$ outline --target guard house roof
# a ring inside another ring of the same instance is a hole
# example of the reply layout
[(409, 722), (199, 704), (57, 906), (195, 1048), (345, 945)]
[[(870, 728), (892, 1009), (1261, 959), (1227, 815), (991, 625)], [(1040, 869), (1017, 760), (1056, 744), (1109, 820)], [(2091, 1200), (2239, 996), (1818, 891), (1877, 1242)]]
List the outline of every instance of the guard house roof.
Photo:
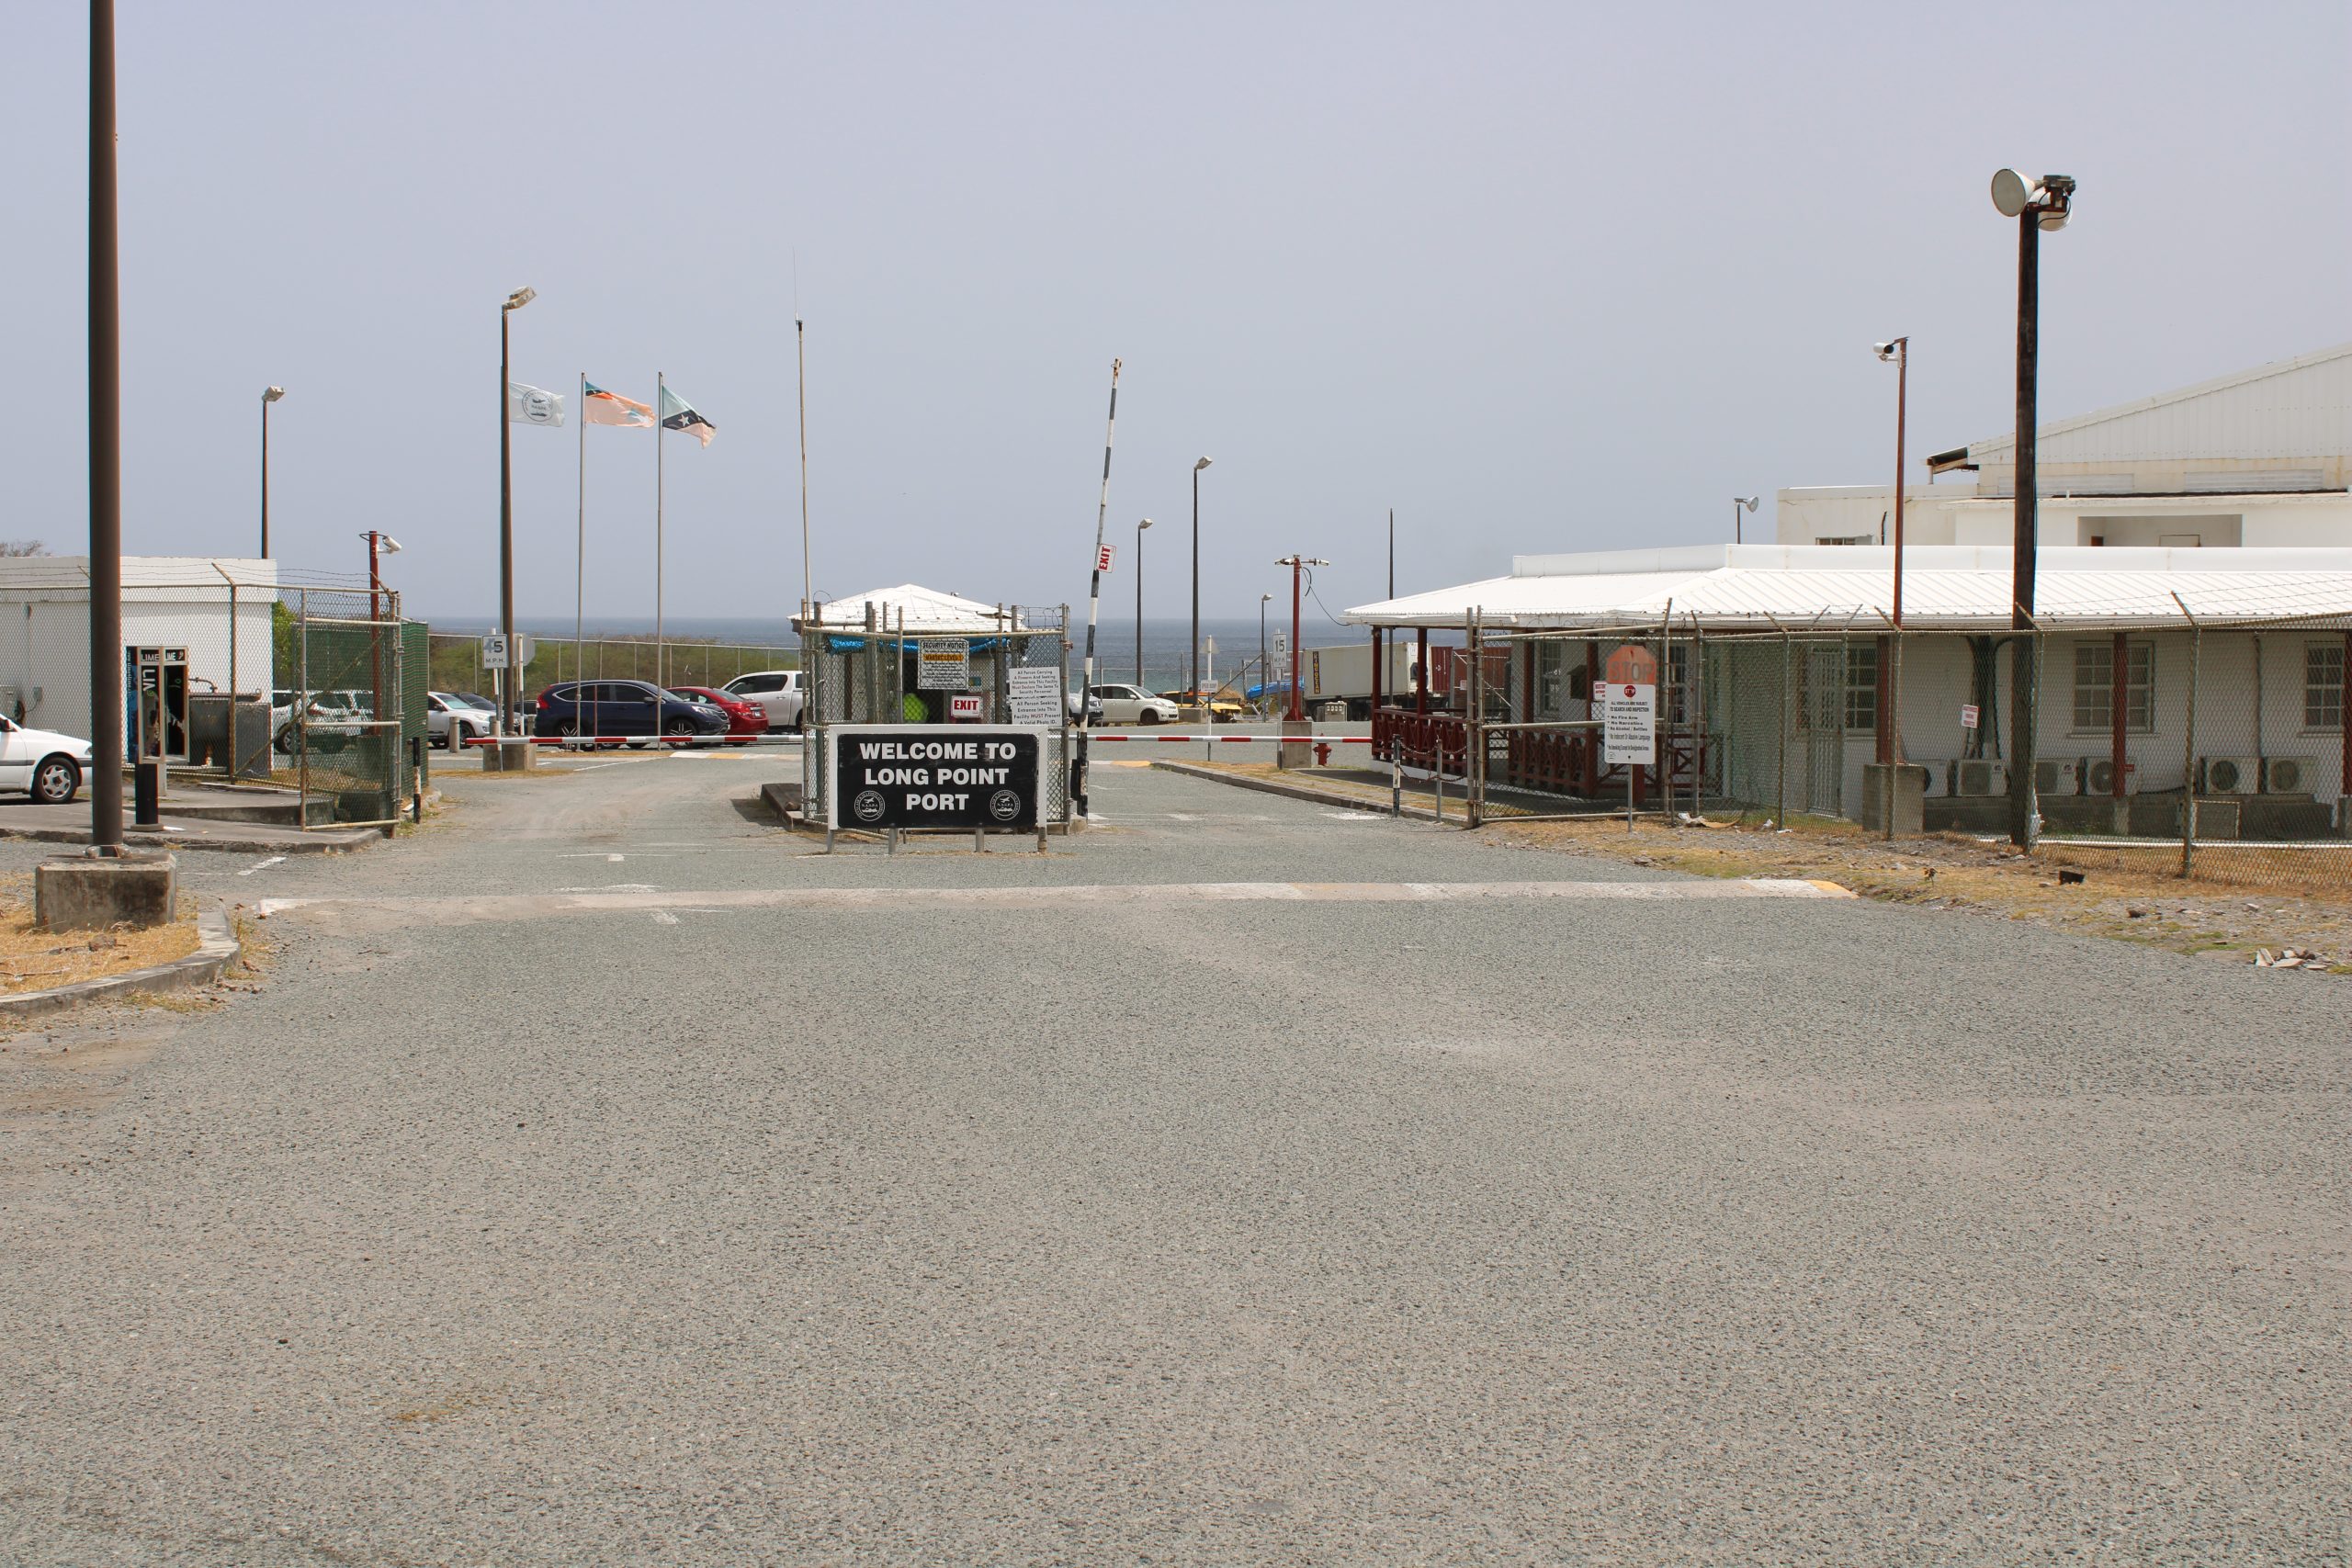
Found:
[(910, 583), (849, 595), (819, 604), (814, 619), (795, 618), (796, 630), (853, 635), (866, 630), (866, 607), (873, 605), (876, 628), (919, 635), (984, 637), (1028, 629), (1013, 607), (990, 604)]
[[(1528, 628), (1634, 627), (1670, 618), (1676, 626), (1756, 630), (1781, 627), (1886, 628), (1892, 607), (1893, 549), (1871, 547), (1733, 545), (1514, 558), (1510, 575), (1351, 608), (1340, 618), (1353, 625), (1463, 628), (1476, 610), (1484, 625)], [(2184, 614), (2216, 621), (2352, 615), (2352, 548), (2179, 548), (2044, 547), (2038, 551), (2035, 624), (2047, 629), (2181, 622)], [(1993, 629), (2011, 624), (2011, 550), (2007, 547), (1914, 547), (1905, 551), (1905, 629)]]

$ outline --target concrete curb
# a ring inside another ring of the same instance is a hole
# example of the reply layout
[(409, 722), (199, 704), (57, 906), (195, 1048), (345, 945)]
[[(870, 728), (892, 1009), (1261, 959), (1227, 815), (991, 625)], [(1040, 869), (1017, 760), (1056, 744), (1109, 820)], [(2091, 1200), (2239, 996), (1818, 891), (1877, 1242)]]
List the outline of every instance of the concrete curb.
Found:
[[(126, 840), (142, 845), (190, 851), (211, 851), (243, 853), (325, 854), (350, 852), (383, 839), (379, 829), (345, 829), (328, 839), (316, 833), (285, 840), (236, 838), (224, 836), (157, 833), (151, 830), (125, 829)], [(84, 845), (92, 842), (89, 830), (21, 827), (0, 824), (0, 839)]]
[(197, 953), (171, 963), (35, 992), (0, 997), (0, 1021), (61, 1010), (95, 1000), (114, 998), (135, 993), (156, 993), (191, 989), (212, 983), (242, 953), (224, 910), (214, 909), (198, 915), (198, 946)]
[[(1385, 816), (1392, 815), (1386, 806), (1359, 795), (1305, 784), (1294, 784), (1248, 776), (1224, 773), (1204, 765), (1170, 760), (1155, 760), (1150, 764), (1153, 768), (1310, 803), (1348, 807)], [(1461, 827), (1466, 825), (1460, 808), (1441, 819), (1430, 808), (1407, 803), (1402, 812), (1405, 818)]]

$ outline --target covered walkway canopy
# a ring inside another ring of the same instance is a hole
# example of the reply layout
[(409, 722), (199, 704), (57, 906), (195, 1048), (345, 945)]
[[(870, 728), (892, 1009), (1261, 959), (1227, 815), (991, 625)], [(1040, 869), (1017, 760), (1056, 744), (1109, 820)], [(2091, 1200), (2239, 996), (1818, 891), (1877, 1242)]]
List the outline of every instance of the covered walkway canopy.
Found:
[[(1486, 626), (1529, 629), (1640, 626), (1670, 617), (1678, 629), (1754, 630), (1781, 627), (1883, 631), (1892, 619), (1894, 550), (1876, 547), (1718, 545), (1647, 550), (1516, 557), (1507, 575), (1348, 609), (1341, 619), (1365, 626), (1466, 628), (1474, 612)], [(2034, 624), (2046, 629), (2097, 628), (2196, 619), (2225, 622), (2352, 615), (2352, 548), (2198, 548), (2044, 547), (2037, 554)], [(1912, 547), (1904, 553), (1904, 626), (1910, 630), (1990, 630), (2011, 625), (2012, 550), (2005, 547)]]

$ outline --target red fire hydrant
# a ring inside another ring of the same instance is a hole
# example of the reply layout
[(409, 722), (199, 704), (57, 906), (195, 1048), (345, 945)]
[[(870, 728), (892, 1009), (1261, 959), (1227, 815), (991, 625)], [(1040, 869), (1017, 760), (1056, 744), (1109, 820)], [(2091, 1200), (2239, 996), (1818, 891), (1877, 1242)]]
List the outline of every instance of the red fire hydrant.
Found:
[(1317, 766), (1328, 766), (1332, 748), (1329, 742), (1318, 742), (1313, 747)]

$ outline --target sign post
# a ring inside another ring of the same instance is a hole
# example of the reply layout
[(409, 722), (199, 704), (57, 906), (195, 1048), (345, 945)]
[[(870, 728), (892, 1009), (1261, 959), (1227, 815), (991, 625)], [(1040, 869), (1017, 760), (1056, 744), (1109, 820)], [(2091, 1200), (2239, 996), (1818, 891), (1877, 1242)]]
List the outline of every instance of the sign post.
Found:
[(1604, 664), (1604, 684), (1598, 694), (1603, 724), (1603, 762), (1626, 767), (1628, 832), (1634, 827), (1637, 769), (1657, 761), (1657, 659), (1645, 649), (1629, 643), (1611, 652)]

